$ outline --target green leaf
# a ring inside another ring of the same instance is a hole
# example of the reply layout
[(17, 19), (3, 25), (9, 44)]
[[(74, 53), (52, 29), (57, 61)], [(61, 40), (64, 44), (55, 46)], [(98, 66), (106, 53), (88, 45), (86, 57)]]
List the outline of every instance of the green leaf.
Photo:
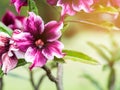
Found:
[(120, 48), (118, 48), (118, 51), (117, 49), (115, 56), (114, 54), (114, 59), (115, 61), (119, 61), (120, 59)]
[(56, 57), (55, 56), (54, 61), (62, 63), (65, 63), (65, 60), (62, 58), (58, 58)]
[(38, 9), (34, 0), (29, 0), (29, 11), (32, 12), (33, 12), (38, 15)]
[(108, 30), (120, 30), (120, 28), (119, 28), (112, 22), (106, 21), (102, 21), (99, 25), (102, 27), (107, 29)]
[(0, 23), (0, 32), (3, 32), (9, 34), (11, 37), (12, 35), (12, 33), (13, 31), (2, 23), (1, 21)]
[(108, 64), (104, 64), (106, 65), (103, 65), (102, 70), (104, 71), (110, 68)]
[(111, 6), (107, 7), (109, 6), (98, 5), (98, 7), (96, 7), (95, 12), (106, 13), (114, 14), (118, 14), (119, 13), (119, 9), (116, 8)]
[[(94, 43), (88, 42), (89, 47), (90, 46), (97, 51), (97, 52), (101, 57), (107, 61), (111, 60), (110, 59), (106, 54), (104, 50), (102, 49), (101, 48), (99, 45), (95, 45)], [(110, 53), (111, 53), (111, 52), (110, 51)]]
[(64, 53), (66, 53), (66, 56), (63, 58), (68, 59), (69, 59), (73, 61), (76, 61), (90, 64), (98, 64), (98, 61), (87, 55), (81, 52), (70, 50), (63, 50)]
[(23, 76), (18, 75), (13, 73), (8, 73), (8, 77), (9, 76), (16, 78), (25, 80), (29, 80), (29, 79)]
[(3, 77), (4, 74), (1, 68), (0, 69), (0, 78)]
[(68, 28), (69, 26), (69, 23), (65, 23), (67, 24), (64, 24), (62, 31), (63, 34)]
[(96, 80), (90, 75), (86, 73), (82, 75), (82, 76), (91, 82), (97, 89), (98, 90), (103, 90), (103, 89), (100, 84), (99, 84), (97, 80)]
[(18, 62), (17, 66), (15, 67), (23, 66), (28, 63), (23, 59), (19, 59)]

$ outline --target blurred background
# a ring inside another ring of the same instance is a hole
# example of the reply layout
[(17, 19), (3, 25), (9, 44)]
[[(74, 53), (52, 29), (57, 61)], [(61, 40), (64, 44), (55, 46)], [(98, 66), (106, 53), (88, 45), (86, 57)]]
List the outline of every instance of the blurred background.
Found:
[[(65, 49), (67, 49), (79, 51), (84, 53), (90, 56), (99, 61), (99, 64), (97, 65), (83, 64), (85, 63), (75, 62), (70, 60), (66, 60), (64, 64), (64, 73), (63, 78), (64, 90), (113, 90), (108, 88), (109, 87), (113, 85), (115, 86), (115, 90), (120, 90), (120, 84), (119, 86), (120, 80), (120, 62), (119, 64), (120, 49), (119, 44), (120, 46), (120, 38), (119, 40), (120, 32), (119, 30), (120, 26), (119, 24), (120, 20), (120, 16), (118, 15), (116, 19), (114, 19), (114, 15), (107, 13), (96, 12), (87, 14), (83, 12), (79, 12), (74, 16), (69, 16), (66, 18), (67, 28), (62, 37), (62, 42), (64, 43)], [(25, 66), (17, 68), (9, 72), (8, 75), (4, 75), (3, 80), (4, 86), (4, 90), (33, 90), (33, 88), (30, 82), (30, 73), (28, 68), (29, 64), (25, 65)], [(39, 0), (38, 2), (39, 12), (44, 21), (47, 22), (54, 19), (58, 20), (60, 11), (53, 7), (52, 7), (45, 3)], [(14, 12), (17, 16), (19, 14), (17, 14), (13, 5), (11, 5), (9, 0), (4, 0), (0, 1), (0, 20), (4, 14), (5, 14), (6, 10), (10, 10)], [(40, 90), (56, 90), (54, 83), (52, 83), (46, 76), (40, 86)], [(38, 81), (38, 80), (45, 72), (41, 69), (37, 68), (33, 70), (33, 75), (36, 85)], [(25, 12), (27, 7), (23, 7), (21, 11), (21, 15), (27, 15)], [(55, 74), (56, 74), (56, 68), (51, 71)], [(114, 81), (110, 81), (110, 77), (114, 77)], [(118, 55), (118, 59), (114, 58), (115, 55)], [(81, 22), (77, 22), (76, 20), (81, 20)], [(113, 68), (114, 67), (114, 70), (111, 70), (111, 66)], [(108, 58), (108, 59), (104, 56), (105, 54)], [(111, 61), (113, 66), (114, 63), (113, 67), (111, 65)], [(93, 23), (88, 23), (91, 22)]]

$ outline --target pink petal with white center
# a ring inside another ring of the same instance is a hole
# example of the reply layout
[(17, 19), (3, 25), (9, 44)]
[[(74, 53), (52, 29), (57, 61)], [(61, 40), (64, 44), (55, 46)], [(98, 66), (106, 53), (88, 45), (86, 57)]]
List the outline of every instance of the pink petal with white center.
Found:
[(35, 48), (29, 47), (25, 54), (25, 60), (28, 62), (32, 62), (32, 66), (31, 64), (30, 69), (34, 68), (35, 67), (41, 67), (46, 64), (47, 59), (46, 61), (46, 59), (41, 52), (41, 50)]
[(50, 60), (54, 60), (53, 59), (55, 55), (57, 58), (63, 58), (65, 54), (61, 52), (63, 51), (62, 50), (64, 47), (62, 43), (58, 41), (54, 41), (54, 42), (49, 43), (45, 45), (45, 46), (42, 50), (42, 52), (45, 57)]
[(72, 6), (75, 11), (85, 10), (83, 11), (88, 12), (92, 11), (92, 8), (90, 6), (94, 3), (93, 0), (77, 0), (73, 2)]
[(18, 61), (15, 55), (14, 55), (11, 57), (8, 56), (8, 53), (4, 53), (2, 56), (2, 69), (4, 73), (7, 73), (11, 70), (15, 68), (18, 62)]
[(20, 32), (17, 30), (15, 30), (13, 34), (13, 37), (12, 37), (15, 42), (17, 46), (21, 51), (26, 52), (26, 50), (27, 50), (29, 46), (33, 45), (33, 38), (31, 34), (27, 32)]
[(25, 31), (28, 32), (29, 32), (34, 36), (42, 34), (44, 30), (44, 23), (41, 17), (37, 15), (34, 14), (36, 13), (30, 12), (29, 13), (29, 17), (26, 19), (25, 24)]
[(45, 39), (47, 41), (51, 42), (56, 40), (60, 38), (61, 34), (61, 30), (63, 27), (63, 23), (54, 21), (50, 21), (52, 22), (47, 22), (49, 23), (45, 24), (45, 29), (43, 35), (43, 39)]

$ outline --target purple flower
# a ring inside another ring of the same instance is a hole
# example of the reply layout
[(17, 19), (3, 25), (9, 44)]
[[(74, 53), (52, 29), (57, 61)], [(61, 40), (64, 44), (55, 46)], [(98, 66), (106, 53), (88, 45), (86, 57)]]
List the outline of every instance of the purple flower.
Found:
[[(73, 15), (77, 12), (81, 10), (84, 10), (86, 12), (91, 12), (92, 10), (91, 6), (94, 2), (94, 0), (51, 0), (47, 0), (48, 3), (52, 5), (55, 5), (63, 7), (62, 8), (62, 15), (66, 14), (71, 15)], [(95, 0), (96, 1), (98, 0)]]
[(7, 34), (0, 32), (0, 68), (1, 66), (4, 73), (8, 73), (8, 71), (9, 71), (16, 67), (18, 61), (16, 56), (14, 52), (16, 50), (17, 50), (14, 45), (14, 44), (9, 41), (11, 41), (9, 36)]
[(48, 23), (44, 25), (44, 23), (42, 19), (40, 19), (42, 18), (36, 15), (32, 12), (29, 13), (30, 16), (26, 19), (24, 28), (25, 27), (23, 32), (21, 31), (15, 30), (14, 33), (13, 37), (16, 43), (17, 43), (17, 47), (22, 51), (25, 52), (25, 60), (28, 62), (32, 62), (32, 66), (31, 64), (30, 69), (34, 68), (32, 67), (41, 67), (46, 64), (46, 62), (48, 59), (51, 60), (55, 57), (53, 56), (59, 57), (57, 58), (61, 58), (65, 55), (62, 53), (63, 45), (60, 41), (57, 40), (60, 38), (61, 34), (60, 29), (62, 28), (63, 24), (60, 22), (53, 21), (49, 22)]
[(2, 21), (5, 25), (9, 27), (13, 30), (18, 29), (22, 29), (23, 27), (23, 25), (25, 17), (21, 16), (15, 16), (11, 11), (7, 11), (3, 17), (2, 16)]
[(27, 6), (27, 0), (11, 0), (11, 3), (14, 4), (15, 7), (17, 12), (19, 13), (22, 6)]

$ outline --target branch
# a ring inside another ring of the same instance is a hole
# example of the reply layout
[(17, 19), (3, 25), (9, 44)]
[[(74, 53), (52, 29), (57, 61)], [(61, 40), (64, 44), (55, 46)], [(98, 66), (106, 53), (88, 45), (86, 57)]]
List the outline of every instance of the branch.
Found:
[(0, 78), (0, 90), (3, 90), (3, 78)]
[(30, 81), (34, 89), (36, 88), (33, 77), (33, 72), (31, 71), (29, 71), (30, 75)]
[(46, 75), (47, 74), (43, 74), (40, 78), (38, 84), (37, 83), (36, 88), (38, 88), (38, 90), (43, 81)]
[(63, 77), (63, 65), (60, 63), (58, 63), (57, 78), (58, 80), (58, 85), (57, 86), (58, 90), (63, 90), (63, 79), (62, 81)]
[(45, 70), (46, 74), (50, 80), (56, 84), (57, 84), (58, 80), (57, 82), (57, 78), (56, 78), (52, 75), (51, 71), (47, 66), (43, 66), (42, 69)]

